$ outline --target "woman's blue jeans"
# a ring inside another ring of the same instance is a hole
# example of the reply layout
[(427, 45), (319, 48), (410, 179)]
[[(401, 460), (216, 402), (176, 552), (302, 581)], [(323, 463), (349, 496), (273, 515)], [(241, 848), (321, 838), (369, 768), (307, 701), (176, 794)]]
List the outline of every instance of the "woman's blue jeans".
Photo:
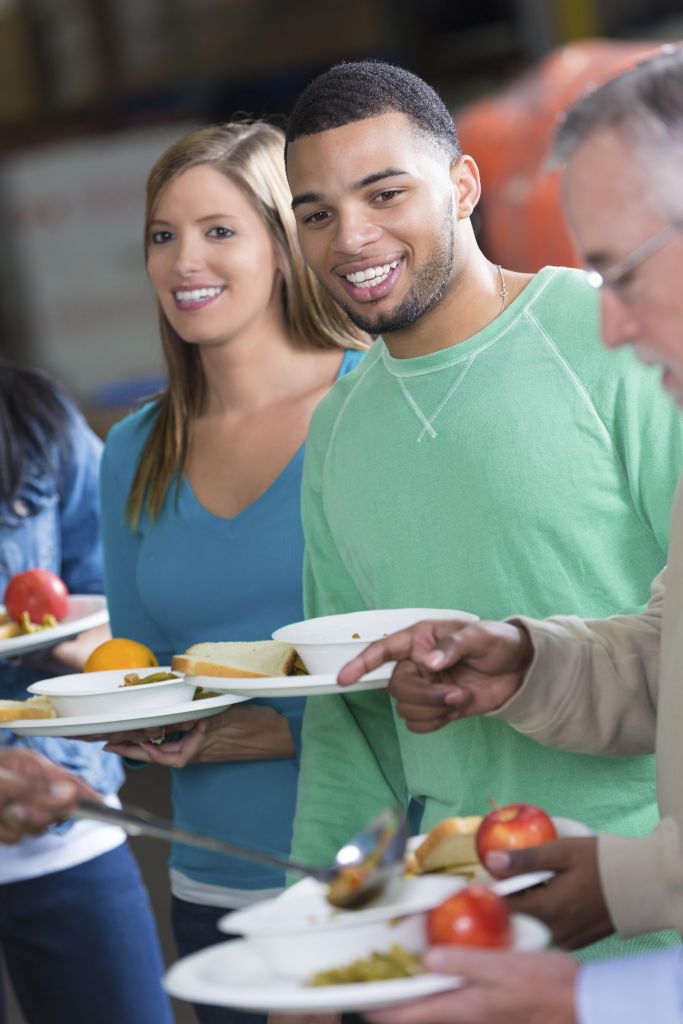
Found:
[[(161, 987), (163, 966), (154, 919), (139, 869), (126, 843), (75, 867), (33, 879), (0, 886), (0, 943), (14, 991), (28, 1024), (172, 1024), (173, 1018), (168, 999)], [(4, 998), (0, 999), (0, 1021), (6, 1022)]]

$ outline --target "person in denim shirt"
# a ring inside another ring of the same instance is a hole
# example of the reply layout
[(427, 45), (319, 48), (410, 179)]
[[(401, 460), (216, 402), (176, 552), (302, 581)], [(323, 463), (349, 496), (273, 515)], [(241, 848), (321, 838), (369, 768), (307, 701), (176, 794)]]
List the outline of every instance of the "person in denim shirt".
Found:
[[(155, 926), (136, 864), (120, 829), (86, 821), (57, 824), (42, 836), (22, 838), (16, 845), (0, 847), (0, 941), (13, 987), (29, 1024), (52, 1024), (81, 1019), (84, 1005), (93, 1024), (170, 1024), (173, 1016), (160, 984), (162, 965)], [(98, 483), (101, 443), (65, 394), (50, 379), (2, 360), (0, 372), (0, 589), (17, 573), (38, 565), (61, 575), (71, 593), (102, 593), (102, 561), (99, 533)], [(28, 748), (73, 773), (112, 803), (124, 777), (119, 758), (103, 751), (101, 745), (46, 737), (22, 739), (3, 728), (0, 739), (5, 757), (14, 748)], [(4, 699), (25, 699), (27, 685), (46, 675), (45, 667), (0, 658), (0, 696)], [(77, 667), (79, 640), (54, 647), (52, 654), (63, 670)]]

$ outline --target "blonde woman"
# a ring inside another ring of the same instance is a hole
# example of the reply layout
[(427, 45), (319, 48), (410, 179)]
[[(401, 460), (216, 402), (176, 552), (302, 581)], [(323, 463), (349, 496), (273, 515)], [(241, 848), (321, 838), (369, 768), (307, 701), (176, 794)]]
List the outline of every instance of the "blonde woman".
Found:
[[(277, 128), (258, 122), (203, 128), (184, 137), (162, 156), (149, 176), (145, 236), (147, 270), (157, 298), (169, 383), (167, 392), (114, 427), (106, 443), (102, 483), (106, 586), (113, 634), (138, 640), (153, 648), (162, 664), (195, 642), (266, 639), (276, 627), (302, 617), (301, 577), (303, 541), (299, 515), (299, 490), (306, 432), (312, 412), (337, 379), (356, 367), (368, 342), (320, 289), (300, 257), (284, 171), (282, 134)], [(298, 775), (297, 749), (303, 706), (300, 700), (253, 700), (198, 724), (179, 740), (154, 745), (138, 734), (121, 735), (109, 750), (172, 767), (174, 811), (177, 821), (242, 843), (288, 851)], [(177, 846), (171, 856), (174, 930), (181, 955), (222, 939), (214, 925), (223, 912), (278, 893), (284, 882), (278, 871)], [(243, 1015), (217, 1008), (197, 1007), (201, 1024), (241, 1020)]]

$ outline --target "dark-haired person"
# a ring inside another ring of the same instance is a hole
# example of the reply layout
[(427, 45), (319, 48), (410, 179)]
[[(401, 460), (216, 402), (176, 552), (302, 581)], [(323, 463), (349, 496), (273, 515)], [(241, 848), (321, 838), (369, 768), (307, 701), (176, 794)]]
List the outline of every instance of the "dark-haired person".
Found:
[[(386, 639), (341, 674), (347, 682), (384, 659), (401, 659), (391, 686), (410, 727), (424, 732), (440, 728), (444, 719), (491, 712), (538, 739), (572, 749), (616, 755), (655, 750), (662, 822), (650, 835), (634, 839), (605, 835), (579, 842), (597, 848), (602, 893), (590, 893), (582, 886), (573, 841), (565, 840), (513, 854), (489, 854), (498, 871), (556, 870), (557, 880), (518, 898), (520, 906), (562, 928), (602, 928), (604, 915), (625, 935), (664, 926), (683, 930), (683, 747), (680, 737), (683, 707), (680, 667), (683, 660), (683, 493), (679, 487), (673, 511), (669, 562), (645, 613), (590, 622), (560, 616), (543, 622), (482, 623), (456, 631), (455, 624), (427, 623)], [(601, 296), (603, 339), (610, 350), (632, 345), (640, 358), (661, 368), (663, 387), (683, 406), (683, 294), (679, 285), (683, 264), (683, 49), (665, 47), (662, 53), (574, 104), (559, 129), (553, 155), (563, 167), (563, 198), (571, 228)], [(430, 952), (427, 968), (465, 978), (465, 989), (370, 1017), (379, 1024), (575, 1024), (643, 1024), (679, 1024), (683, 1019), (683, 951), (679, 949), (578, 967), (557, 954), (502, 954), (440, 949)]]
[[(652, 578), (666, 562), (668, 513), (681, 465), (681, 422), (648, 370), (626, 349), (612, 357), (600, 346), (598, 297), (581, 271), (548, 267), (532, 277), (494, 266), (478, 248), (469, 219), (480, 195), (476, 163), (461, 152), (451, 117), (433, 89), (410, 73), (378, 62), (338, 64), (308, 86), (293, 109), (288, 129), (287, 168), (302, 249), (319, 280), (360, 327), (381, 336), (357, 371), (340, 381), (316, 411), (309, 438), (302, 496), (306, 543), (305, 606), (307, 616), (395, 606), (461, 608), (488, 618), (518, 613), (604, 615), (643, 608)], [(481, 814), (491, 796), (499, 803), (528, 801), (601, 830), (644, 836), (657, 822), (652, 758), (602, 758), (548, 749), (500, 721), (477, 719), (450, 725), (428, 737), (409, 732), (385, 692), (350, 694), (308, 702), (293, 851), (303, 859), (324, 864), (342, 842), (382, 807), (414, 796), (425, 803), (424, 829), (450, 815)], [(655, 934), (626, 942), (613, 935), (580, 955), (588, 958), (667, 945), (672, 937)], [(582, 868), (587, 887), (596, 881), (595, 859), (589, 856)], [(607, 935), (605, 929), (582, 937), (584, 945)]]
[[(162, 963), (153, 919), (137, 867), (120, 829), (88, 821), (68, 822), (37, 836), (21, 834), (47, 822), (37, 808), (10, 799), (5, 820), (0, 808), (0, 840), (19, 839), (16, 845), (0, 847), (0, 944), (12, 984), (28, 1024), (52, 1024), (83, 1019), (84, 1006), (91, 1024), (171, 1024), (170, 1006), (160, 984)], [(61, 575), (72, 593), (103, 593), (102, 558), (99, 538), (98, 483), (101, 444), (64, 392), (46, 376), (1, 360), (0, 373), (0, 592), (13, 574), (39, 565)], [(45, 779), (49, 774), (66, 786), (66, 769), (78, 776), (81, 792), (90, 787), (112, 802), (123, 779), (119, 759), (94, 745), (55, 738), (22, 738), (2, 729), (0, 765), (11, 764), (27, 778)], [(0, 697), (7, 699), (25, 699), (27, 685), (44, 675), (43, 670), (0, 658)], [(83, 645), (77, 640), (60, 645), (51, 653), (73, 672)], [(55, 767), (51, 774), (29, 751), (42, 753)], [(0, 802), (4, 785), (11, 791), (11, 780), (0, 777)]]

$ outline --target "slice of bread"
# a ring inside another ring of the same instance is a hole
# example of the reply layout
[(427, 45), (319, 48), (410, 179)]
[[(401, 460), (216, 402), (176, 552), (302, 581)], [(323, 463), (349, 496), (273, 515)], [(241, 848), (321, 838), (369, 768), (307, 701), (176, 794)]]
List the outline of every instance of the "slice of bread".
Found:
[(475, 844), (476, 832), (482, 820), (482, 816), (469, 816), (467, 817), (454, 817), (446, 819), (433, 828), (421, 844), (414, 852), (414, 863), (419, 873), (450, 869), (476, 864), (478, 860)]
[(172, 670), (190, 676), (201, 676), (255, 678), (286, 676), (293, 673), (297, 656), (294, 647), (288, 644), (271, 640), (266, 641), (246, 642), (198, 643), (192, 646), (182, 655), (175, 655), (172, 660)]
[(0, 700), (0, 722), (5, 722), (26, 719), (48, 719), (57, 717), (53, 706), (49, 698), (45, 696), (34, 696), (24, 701)]

